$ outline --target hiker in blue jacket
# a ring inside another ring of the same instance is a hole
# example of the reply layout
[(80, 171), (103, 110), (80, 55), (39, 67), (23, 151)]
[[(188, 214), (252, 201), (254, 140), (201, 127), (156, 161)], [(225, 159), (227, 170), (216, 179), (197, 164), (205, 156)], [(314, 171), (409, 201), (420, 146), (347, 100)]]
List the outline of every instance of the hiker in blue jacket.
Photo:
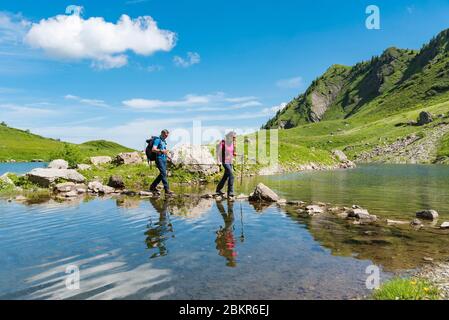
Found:
[(151, 185), (150, 191), (156, 194), (159, 194), (159, 191), (157, 189), (158, 184), (162, 181), (165, 191), (165, 195), (173, 195), (174, 193), (170, 191), (169, 184), (167, 178), (167, 163), (168, 153), (166, 140), (169, 135), (169, 130), (162, 130), (160, 137), (156, 137), (153, 142), (152, 152), (156, 153), (156, 158), (155, 162), (158, 169), (160, 173), (158, 177), (154, 181)]

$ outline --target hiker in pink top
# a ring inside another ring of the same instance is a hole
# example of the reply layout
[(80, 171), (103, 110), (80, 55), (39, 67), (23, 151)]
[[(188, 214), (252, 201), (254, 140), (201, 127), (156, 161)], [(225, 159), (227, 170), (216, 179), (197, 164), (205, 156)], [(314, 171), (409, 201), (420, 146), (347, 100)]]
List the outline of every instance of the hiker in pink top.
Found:
[(236, 155), (236, 132), (230, 132), (226, 135), (225, 140), (220, 141), (217, 146), (216, 152), (217, 158), (218, 163), (222, 164), (225, 171), (223, 177), (219, 183), (216, 190), (216, 194), (225, 195), (222, 191), (226, 182), (228, 182), (228, 190), (227, 188), (228, 197), (234, 197), (234, 185), (233, 164), (233, 160)]

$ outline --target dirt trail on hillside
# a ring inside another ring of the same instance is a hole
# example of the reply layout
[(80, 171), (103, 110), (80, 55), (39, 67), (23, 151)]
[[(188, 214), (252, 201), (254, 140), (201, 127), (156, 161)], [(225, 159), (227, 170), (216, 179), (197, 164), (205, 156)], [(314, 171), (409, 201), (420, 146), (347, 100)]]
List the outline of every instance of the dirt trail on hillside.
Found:
[(441, 123), (425, 131), (425, 136), (423, 137), (413, 134), (398, 140), (391, 144), (386, 146), (378, 146), (369, 152), (362, 153), (356, 158), (356, 162), (363, 163), (377, 162), (386, 163), (413, 164), (422, 164), (435, 162), (437, 155), (437, 150), (440, 142), (444, 135), (449, 132), (449, 123)]

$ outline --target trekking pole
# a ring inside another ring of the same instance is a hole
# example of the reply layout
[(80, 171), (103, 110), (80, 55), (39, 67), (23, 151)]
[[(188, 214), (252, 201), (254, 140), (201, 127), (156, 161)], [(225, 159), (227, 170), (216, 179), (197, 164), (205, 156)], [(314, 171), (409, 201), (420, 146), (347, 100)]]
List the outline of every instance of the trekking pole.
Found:
[(243, 213), (242, 204), (240, 201), (240, 214), (241, 218), (240, 216), (241, 224), (241, 234), (240, 238), (241, 242), (243, 242), (245, 238), (244, 233), (243, 217)]
[(243, 183), (243, 179), (244, 163), (244, 155), (242, 155), (242, 163), (241, 168), (240, 181), (240, 185), (241, 187)]

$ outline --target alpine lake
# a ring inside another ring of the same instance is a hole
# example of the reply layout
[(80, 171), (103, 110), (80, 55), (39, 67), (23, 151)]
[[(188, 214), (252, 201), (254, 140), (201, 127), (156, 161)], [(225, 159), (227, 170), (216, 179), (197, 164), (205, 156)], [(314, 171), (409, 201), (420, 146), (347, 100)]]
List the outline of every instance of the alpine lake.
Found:
[[(381, 283), (396, 275), (408, 274), (426, 262), (424, 258), (437, 260), (449, 258), (449, 232), (436, 227), (442, 222), (449, 221), (449, 166), (430, 165), (359, 165), (356, 169), (306, 172), (244, 179), (243, 184), (236, 178), (236, 194), (252, 192), (257, 183), (262, 182), (283, 198), (311, 203), (322, 202), (335, 206), (359, 205), (382, 220), (388, 219), (412, 221), (419, 210), (434, 209), (441, 214), (437, 223), (425, 222), (424, 228), (417, 230), (408, 224), (398, 225), (355, 225), (329, 214), (306, 217), (298, 213), (296, 206), (274, 204), (261, 205), (242, 200), (231, 201), (201, 198), (197, 196), (214, 191), (212, 185), (198, 187), (188, 186), (174, 189), (179, 196), (168, 199), (119, 196), (94, 197), (87, 195), (71, 201), (58, 201), (49, 197), (22, 202), (0, 197), (0, 299), (356, 299), (369, 296), (371, 292), (366, 285), (369, 266), (379, 267)], [(31, 169), (31, 164), (0, 164), (0, 175), (7, 171), (22, 173)], [(71, 288), (66, 282), (74, 270), (78, 273), (79, 285)]]

